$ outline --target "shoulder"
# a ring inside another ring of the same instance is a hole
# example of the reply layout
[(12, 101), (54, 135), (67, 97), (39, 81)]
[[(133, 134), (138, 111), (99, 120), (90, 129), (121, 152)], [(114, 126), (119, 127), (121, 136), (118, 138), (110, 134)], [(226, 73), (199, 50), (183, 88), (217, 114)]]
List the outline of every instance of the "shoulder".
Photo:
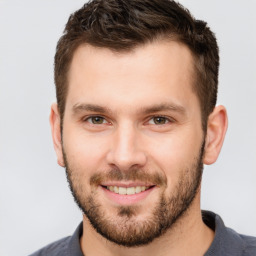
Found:
[(243, 256), (256, 256), (256, 237), (248, 236), (244, 235), (240, 235), (241, 239), (243, 240), (244, 248), (244, 252)]
[(83, 254), (80, 247), (80, 238), (82, 234), (83, 230), (83, 229), (82, 221), (76, 229), (72, 236), (69, 236), (61, 239), (46, 246), (41, 249), (30, 255), (28, 256), (83, 256)]
[(223, 221), (220, 216), (212, 212), (206, 211), (202, 211), (202, 215), (204, 223), (210, 228), (215, 231), (215, 236), (213, 241), (210, 247), (204, 256), (210, 256), (214, 255), (215, 256), (219, 255), (224, 256), (224, 255), (241, 256), (256, 256), (256, 237), (248, 236), (241, 234), (237, 233), (237, 232), (230, 228), (226, 227)]
[(240, 247), (242, 256), (256, 256), (256, 237), (240, 234), (233, 230), (234, 229), (227, 228), (227, 232), (229, 236), (229, 241), (230, 245), (234, 244), (233, 245), (232, 247), (238, 249), (238, 247)]
[(67, 254), (67, 248), (69, 243), (70, 237), (65, 237), (46, 246), (30, 255), (28, 256), (66, 256)]

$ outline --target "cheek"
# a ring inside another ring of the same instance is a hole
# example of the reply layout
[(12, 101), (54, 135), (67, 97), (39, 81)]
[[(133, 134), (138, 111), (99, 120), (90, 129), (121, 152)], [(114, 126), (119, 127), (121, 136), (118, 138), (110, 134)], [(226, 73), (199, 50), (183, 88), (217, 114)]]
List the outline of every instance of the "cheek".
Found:
[(89, 176), (96, 170), (102, 169), (104, 168), (102, 164), (106, 154), (107, 149), (105, 148), (108, 144), (101, 136), (91, 135), (87, 135), (82, 131), (70, 131), (66, 130), (66, 133), (63, 134), (63, 144), (64, 148), (70, 168), (74, 169), (78, 172), (86, 172)]
[(190, 136), (187, 132), (180, 135), (178, 134), (173, 135), (160, 137), (156, 140), (151, 138), (147, 143), (147, 154), (151, 160), (153, 165), (156, 165), (156, 168), (163, 172), (163, 173), (167, 178), (168, 186), (172, 187), (177, 183), (182, 172), (186, 171), (194, 162), (198, 155), (200, 151), (201, 145), (201, 141), (200, 134), (194, 136)]
[(185, 161), (189, 161), (197, 152), (197, 148), (199, 149), (201, 141), (199, 139), (192, 141), (190, 137), (183, 134), (184, 135), (159, 136), (157, 139), (151, 138), (144, 144), (146, 144), (145, 148), (148, 155), (154, 159), (159, 164), (170, 165), (176, 165)]

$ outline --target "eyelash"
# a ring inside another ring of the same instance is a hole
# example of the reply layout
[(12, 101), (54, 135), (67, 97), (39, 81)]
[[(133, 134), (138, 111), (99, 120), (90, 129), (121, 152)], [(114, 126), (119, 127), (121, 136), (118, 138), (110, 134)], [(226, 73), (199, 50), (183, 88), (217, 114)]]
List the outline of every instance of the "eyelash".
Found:
[[(102, 124), (108, 123), (106, 119), (106, 118), (103, 117), (98, 115), (94, 115), (96, 116), (90, 116), (83, 119), (83, 121), (88, 122), (92, 125), (100, 125), (98, 124), (93, 123), (92, 119), (95, 118), (98, 118), (103, 119), (103, 123), (99, 123)], [(88, 120), (90, 120), (91, 118), (91, 121)]]
[[(97, 125), (109, 123), (106, 119), (105, 117), (97, 115), (93, 116), (89, 116), (85, 118), (83, 118), (83, 121), (86, 122), (90, 123), (92, 125)], [(147, 122), (148, 124), (152, 120), (156, 119), (157, 118), (164, 119), (165, 123), (161, 124), (156, 124), (153, 120), (154, 124), (152, 122), (151, 125), (166, 125), (166, 124), (175, 122), (176, 121), (172, 118), (161, 115), (153, 115), (155, 116), (151, 116), (148, 120)], [(98, 124), (94, 123), (93, 124), (92, 118), (99, 118), (103, 120), (103, 122)], [(91, 120), (91, 121), (88, 120), (92, 119)]]
[(174, 118), (173, 120), (172, 118), (161, 115), (157, 115), (150, 117), (150, 118), (148, 122), (148, 123), (152, 120), (156, 119), (157, 118), (161, 118), (165, 120), (165, 123), (163, 124), (158, 124), (154, 123), (154, 125), (165, 125), (169, 123), (173, 123), (174, 122)]

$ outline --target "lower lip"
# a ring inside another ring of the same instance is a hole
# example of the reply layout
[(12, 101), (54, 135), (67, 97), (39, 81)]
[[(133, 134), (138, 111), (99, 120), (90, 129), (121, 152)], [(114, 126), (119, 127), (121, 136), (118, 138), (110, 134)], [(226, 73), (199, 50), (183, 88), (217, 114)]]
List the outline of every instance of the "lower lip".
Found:
[(120, 205), (131, 205), (139, 202), (146, 198), (155, 188), (155, 186), (148, 189), (144, 191), (137, 194), (129, 195), (121, 195), (113, 192), (101, 186), (101, 187), (103, 191), (110, 200)]

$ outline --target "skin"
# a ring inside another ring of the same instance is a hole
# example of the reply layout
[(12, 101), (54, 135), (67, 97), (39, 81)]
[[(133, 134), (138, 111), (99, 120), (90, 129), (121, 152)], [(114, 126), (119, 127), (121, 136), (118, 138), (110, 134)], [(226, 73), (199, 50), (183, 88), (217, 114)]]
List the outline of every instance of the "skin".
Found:
[[(167, 186), (157, 187), (144, 198), (133, 204), (126, 201), (120, 203), (139, 206), (134, 219), (139, 222), (146, 219), (158, 200), (161, 193), (167, 196), (173, 193), (178, 183), (181, 172), (186, 166), (190, 166), (198, 155), (203, 140), (205, 139), (205, 151), (203, 159), (203, 164), (211, 164), (216, 161), (221, 149), (227, 127), (227, 117), (225, 108), (221, 106), (216, 107), (209, 117), (206, 137), (202, 130), (200, 107), (198, 98), (192, 90), (193, 64), (193, 58), (189, 49), (185, 46), (176, 42), (164, 41), (158, 41), (137, 48), (127, 53), (115, 53), (108, 49), (102, 48), (97, 48), (87, 45), (80, 46), (74, 54), (69, 73), (69, 86), (63, 123), (63, 132), (61, 141), (60, 120), (57, 105), (53, 104), (51, 110), (50, 120), (54, 145), (59, 165), (64, 166), (62, 145), (70, 164), (82, 181), (82, 187), (84, 194), (89, 194), (94, 190), (89, 181), (91, 176), (100, 170), (108, 170), (115, 167), (124, 172), (128, 171), (135, 167), (146, 170), (150, 173), (155, 170), (165, 176), (167, 181)], [(205, 225), (202, 220), (200, 206), (200, 187), (195, 198), (186, 212), (166, 233), (149, 244), (133, 248), (118, 246), (98, 234), (90, 224), (86, 216), (83, 217), (84, 232), (80, 241), (82, 250), (85, 255), (176, 255), (202, 255), (206, 252), (214, 238), (214, 232)], [(121, 217), (117, 215), (116, 207), (117, 203), (108, 198), (102, 187), (97, 187), (97, 202), (104, 208), (106, 216), (115, 216), (117, 223)], [(91, 115), (104, 117), (103, 123), (98, 124), (92, 123)], [(166, 118), (163, 124), (155, 124), (153, 116), (162, 116)]]

